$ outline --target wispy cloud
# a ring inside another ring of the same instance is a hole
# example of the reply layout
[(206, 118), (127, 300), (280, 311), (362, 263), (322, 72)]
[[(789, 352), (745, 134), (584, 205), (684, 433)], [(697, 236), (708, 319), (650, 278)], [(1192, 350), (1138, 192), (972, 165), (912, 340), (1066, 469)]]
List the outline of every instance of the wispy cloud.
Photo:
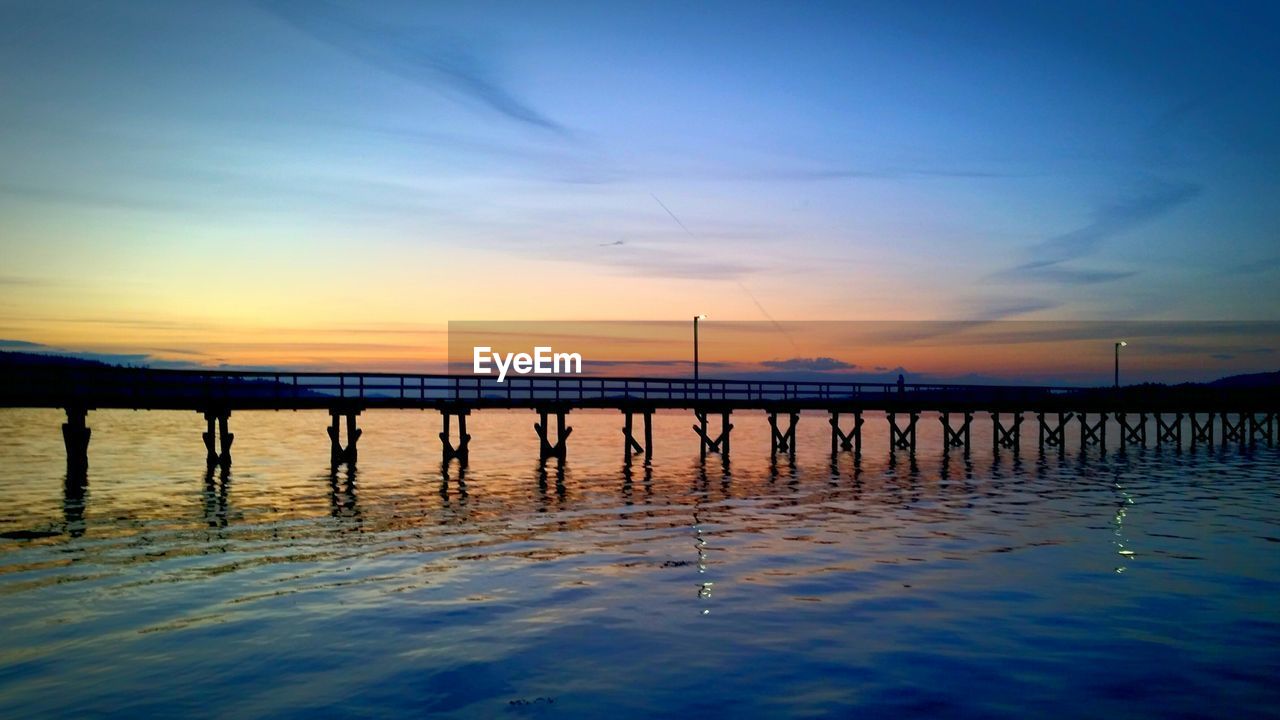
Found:
[(1202, 189), (1199, 185), (1188, 183), (1155, 182), (1139, 192), (1104, 205), (1097, 209), (1091, 222), (1073, 231), (1046, 239), (1030, 248), (1033, 259), (1029, 265), (1041, 265), (1062, 262), (1087, 256), (1096, 252), (1106, 240), (1149, 222), (1194, 199), (1201, 194)]
[(520, 123), (564, 136), (571, 135), (567, 128), (517, 97), (516, 93), (509, 89), (494, 68), (488, 66), (457, 40), (440, 35), (432, 37), (419, 33), (411, 35), (393, 26), (381, 23), (362, 13), (350, 12), (331, 4), (313, 0), (298, 2), (287, 0), (262, 0), (260, 6), (305, 33), (368, 64), (427, 88), (442, 91), (471, 103), (478, 104)]
[(1018, 279), (1033, 279), (1067, 285), (1088, 285), (1109, 282), (1133, 276), (1136, 272), (1063, 267), (1065, 263), (1097, 254), (1107, 241), (1152, 221), (1193, 200), (1201, 194), (1202, 188), (1196, 184), (1180, 182), (1152, 181), (1138, 191), (1103, 205), (1096, 210), (1090, 222), (1072, 231), (1051, 237), (1032, 245), (1028, 250), (1030, 260), (998, 273), (998, 277)]
[(763, 361), (760, 364), (773, 370), (798, 371), (807, 371), (824, 372), (857, 369), (857, 365), (829, 357), (822, 356), (806, 358), (802, 357)]

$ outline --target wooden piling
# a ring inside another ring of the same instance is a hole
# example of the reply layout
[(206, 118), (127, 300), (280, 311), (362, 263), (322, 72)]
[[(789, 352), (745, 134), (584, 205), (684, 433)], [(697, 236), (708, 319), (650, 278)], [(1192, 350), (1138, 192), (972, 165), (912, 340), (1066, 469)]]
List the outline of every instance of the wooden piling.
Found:
[(62, 426), (68, 473), (69, 477), (81, 475), (87, 470), (88, 462), (87, 450), (92, 430), (87, 425), (87, 408), (70, 406), (65, 409), (67, 420)]
[(1167, 442), (1173, 444), (1175, 448), (1181, 449), (1183, 412), (1174, 413), (1171, 422), (1165, 422), (1165, 414), (1157, 412), (1154, 416), (1156, 423), (1156, 446), (1160, 447)]
[(1066, 441), (1065, 431), (1070, 421), (1073, 417), (1073, 413), (1067, 412), (1057, 412), (1057, 425), (1050, 425), (1046, 418), (1047, 414), (1043, 412), (1037, 412), (1037, 420), (1039, 431), (1039, 448), (1042, 452), (1045, 447), (1057, 447), (1061, 453), (1065, 449)]
[(908, 413), (909, 419), (907, 425), (903, 428), (899, 428), (896, 419), (896, 413), (892, 411), (887, 413), (887, 418), (890, 429), (891, 438), (891, 452), (898, 450), (907, 450), (914, 454), (916, 447), (916, 427), (920, 412), (913, 410)]
[(1193, 448), (1202, 442), (1211, 447), (1214, 443), (1214, 413), (1210, 412), (1206, 414), (1205, 422), (1201, 424), (1198, 419), (1198, 413), (1193, 412), (1189, 414), (1191, 427), (1191, 445)]
[(721, 416), (721, 427), (716, 437), (712, 438), (708, 431), (708, 416), (711, 411), (704, 409), (695, 409), (694, 414), (699, 423), (692, 427), (700, 439), (700, 459), (705, 461), (708, 453), (717, 453), (727, 460), (730, 452), (730, 433), (733, 427), (730, 421), (731, 410), (722, 409), (718, 412)]
[(1081, 452), (1085, 451), (1090, 445), (1097, 445), (1105, 454), (1106, 446), (1106, 426), (1108, 418), (1108, 413), (1099, 413), (1096, 423), (1090, 423), (1086, 412), (1081, 412), (1076, 415), (1080, 423), (1080, 434)]
[(1147, 413), (1139, 413), (1139, 420), (1134, 424), (1129, 424), (1127, 413), (1119, 412), (1115, 416), (1120, 428), (1120, 447), (1122, 451), (1128, 444), (1134, 444), (1140, 447), (1145, 447), (1147, 435), (1146, 431)]
[(969, 411), (963, 413), (964, 420), (958, 428), (952, 429), (950, 422), (950, 412), (940, 412), (939, 418), (943, 429), (943, 443), (944, 451), (953, 448), (963, 448), (965, 457), (968, 457), (971, 449), (971, 425), (973, 417), (973, 413)]
[(794, 457), (796, 448), (795, 436), (799, 415), (799, 411), (786, 411), (785, 414), (788, 418), (788, 423), (785, 430), (779, 429), (778, 418), (779, 412), (771, 410), (768, 414), (768, 419), (771, 429), (771, 456), (782, 452)]
[(1000, 418), (1001, 413), (997, 411), (989, 411), (992, 419), (993, 427), (993, 451), (997, 451), (1002, 448), (1014, 450), (1015, 455), (1020, 449), (1020, 427), (1023, 421), (1022, 411), (1012, 412), (1012, 424), (1006, 427), (1002, 422)]
[(837, 410), (830, 410), (831, 438), (831, 453), (833, 457), (840, 451), (852, 451), (856, 457), (860, 457), (862, 441), (861, 431), (863, 423), (862, 410), (853, 410), (854, 423), (852, 428), (847, 433), (842, 429), (840, 423), (841, 412)]
[[(342, 408), (330, 408), (331, 424), (327, 429), (331, 442), (331, 468), (336, 468), (344, 463), (353, 468), (357, 464), (358, 452), (358, 441), (362, 434), (362, 430), (357, 427), (357, 417), (360, 413), (360, 409)], [(341, 421), (344, 416), (346, 420), (347, 442), (345, 448), (341, 441)]]
[[(634, 454), (642, 453), (646, 464), (652, 460), (652, 423), (653, 409), (645, 409), (637, 412), (629, 408), (623, 409), (624, 419), (623, 433), (624, 437), (624, 464), (630, 466)], [(643, 444), (635, 437), (633, 419), (634, 414), (641, 414), (643, 423)]]
[[(567, 440), (573, 429), (566, 426), (566, 417), (569, 411), (564, 405), (537, 408), (540, 420), (533, 425), (538, 436), (540, 449), (539, 455), (541, 463), (545, 463), (548, 459), (554, 458), (562, 465), (567, 459)], [(553, 414), (556, 418), (556, 435), (553, 443), (550, 438), (550, 427), (547, 419)]]
[(201, 435), (206, 449), (206, 458), (207, 466), (212, 467), (216, 465), (225, 468), (231, 466), (231, 446), (235, 435), (229, 432), (229, 422), (230, 410), (224, 409), (204, 410), (203, 416), (207, 424), (207, 430)]
[[(467, 432), (466, 423), (470, 411), (465, 408), (447, 408), (441, 408), (442, 422), (442, 430), (439, 434), (442, 446), (442, 462), (446, 464), (456, 457), (461, 467), (465, 467), (469, 461), (469, 442), (472, 436)], [(452, 416), (457, 418), (458, 432), (458, 439), (456, 445), (453, 443), (450, 425)]]

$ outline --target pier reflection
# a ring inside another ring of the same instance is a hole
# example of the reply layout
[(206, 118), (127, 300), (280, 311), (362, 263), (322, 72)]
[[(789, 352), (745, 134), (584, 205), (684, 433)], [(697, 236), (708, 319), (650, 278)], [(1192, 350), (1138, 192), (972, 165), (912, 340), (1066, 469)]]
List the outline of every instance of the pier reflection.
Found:
[(357, 468), (352, 464), (347, 464), (344, 471), (340, 474), (336, 468), (331, 470), (328, 477), (330, 489), (330, 516), (335, 519), (353, 521), (357, 528), (361, 527), (362, 515), (358, 504), (357, 481)]
[(216, 463), (208, 465), (204, 477), (202, 496), (203, 515), (205, 524), (210, 528), (225, 528), (228, 524), (228, 500), (231, 482), (230, 466)]
[(65, 531), (70, 538), (78, 538), (83, 536), (86, 531), (85, 514), (88, 485), (87, 473), (83, 469), (69, 471), (64, 479), (63, 498), (63, 516)]

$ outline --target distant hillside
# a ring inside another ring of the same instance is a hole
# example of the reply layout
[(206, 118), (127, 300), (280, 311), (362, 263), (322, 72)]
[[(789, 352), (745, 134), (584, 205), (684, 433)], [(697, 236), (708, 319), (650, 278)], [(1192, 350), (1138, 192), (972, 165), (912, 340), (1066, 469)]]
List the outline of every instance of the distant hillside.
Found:
[(1247, 374), (1225, 377), (1207, 384), (1214, 387), (1249, 388), (1265, 388), (1280, 387), (1280, 371)]
[(0, 367), (29, 366), (93, 367), (113, 367), (108, 364), (100, 361), (60, 355), (26, 352), (0, 351)]

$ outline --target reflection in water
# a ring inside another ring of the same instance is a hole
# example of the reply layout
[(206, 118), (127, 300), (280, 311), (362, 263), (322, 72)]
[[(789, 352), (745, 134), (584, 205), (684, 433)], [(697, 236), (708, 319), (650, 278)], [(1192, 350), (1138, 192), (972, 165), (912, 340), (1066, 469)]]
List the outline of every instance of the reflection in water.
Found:
[[(202, 497), (205, 522), (209, 528), (223, 528), (227, 526), (228, 520), (228, 499), (230, 488), (230, 466), (223, 464), (209, 464), (204, 475), (204, 483)], [(215, 480), (215, 469), (218, 473)]]
[(917, 453), (830, 454), (826, 425), (801, 423), (796, 456), (770, 460), (767, 423), (737, 422), (733, 465), (700, 462), (684, 416), (656, 416), (653, 463), (619, 468), (615, 433), (593, 435), (586, 416), (565, 466), (539, 467), (525, 414), (477, 414), (469, 467), (422, 462), (423, 413), (369, 413), (359, 471), (315, 472), (326, 459), (319, 413), (246, 413), (238, 426), (236, 476), (216, 470), (193, 482), (187, 416), (102, 412), (95, 425), (92, 490), (83, 477), (67, 478), (57, 433), (36, 434), (30, 414), (0, 423), (17, 440), (0, 472), (0, 717), (64, 716), (92, 706), (138, 717), (170, 714), (298, 717), (316, 714), (490, 717), (510, 713), (515, 700), (554, 696), (557, 717), (694, 715), (772, 716), (1015, 717), (1053, 715), (1068, 695), (1086, 716), (1263, 715), (1279, 704), (1280, 611), (1272, 601), (1280, 573), (1280, 512), (1274, 475), (1280, 451), (1038, 455), (989, 454), (990, 438), (975, 435), (971, 459), (922, 439)]
[[(701, 505), (695, 504), (693, 515), (693, 526), (695, 538), (695, 548), (697, 555), (697, 570), (700, 575), (705, 575), (708, 568), (707, 544), (701, 517)], [(705, 601), (711, 599), (713, 582), (709, 580), (701, 580), (698, 585), (697, 596), (700, 600)], [(702, 615), (710, 615), (710, 608), (705, 606), (701, 610)], [(704, 498), (700, 497), (699, 502)]]
[(450, 489), (451, 480), (456, 487), (457, 503), (459, 507), (465, 508), (468, 500), (468, 489), (466, 480), (467, 468), (462, 462), (457, 462), (457, 479), (451, 479), (450, 468), (456, 461), (450, 460), (444, 460), (441, 465), (440, 474), (441, 479), (439, 487), (439, 495), (444, 509), (452, 509), (453, 501)]
[(356, 529), (362, 529), (362, 517), (357, 501), (357, 468), (350, 463), (343, 465), (345, 469), (343, 478), (340, 482), (338, 468), (332, 468), (328, 476), (330, 488), (330, 514), (332, 518), (352, 521), (353, 525)]
[(1117, 465), (1113, 471), (1114, 477), (1112, 485), (1118, 500), (1112, 522), (1115, 548), (1117, 553), (1120, 557), (1119, 563), (1114, 570), (1118, 574), (1123, 574), (1128, 568), (1128, 564), (1134, 555), (1126, 537), (1124, 523), (1130, 506), (1134, 504), (1133, 498), (1128, 492), (1122, 480), (1122, 467)]
[(85, 519), (86, 495), (88, 487), (87, 475), (84, 469), (69, 471), (65, 477), (63, 499), (63, 514), (66, 533), (73, 538), (78, 538), (84, 535), (86, 530)]

